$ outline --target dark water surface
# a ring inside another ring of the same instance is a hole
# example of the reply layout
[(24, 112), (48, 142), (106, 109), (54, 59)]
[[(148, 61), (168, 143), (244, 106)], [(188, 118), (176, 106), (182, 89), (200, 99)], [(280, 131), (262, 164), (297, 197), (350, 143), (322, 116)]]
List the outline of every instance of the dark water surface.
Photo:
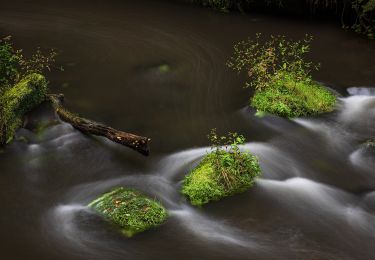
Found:
[[(160, 1), (4, 1), (0, 2), (0, 35), (13, 35), (17, 46), (24, 47), (26, 54), (38, 46), (57, 49), (60, 53), (59, 64), (64, 66), (65, 72), (49, 74), (51, 92), (64, 92), (66, 104), (71, 110), (121, 129), (152, 137), (151, 156), (147, 158), (103, 139), (85, 136), (55, 118), (48, 104), (41, 106), (29, 117), (26, 127), (18, 132), (17, 140), (0, 153), (0, 199), (1, 203), (0, 226), (0, 259), (375, 259), (375, 159), (360, 143), (375, 135), (375, 73), (375, 44), (343, 31), (337, 25), (252, 15), (222, 14), (194, 7)], [(312, 58), (322, 63), (322, 69), (314, 77), (342, 94), (336, 112), (318, 118), (289, 120), (274, 117), (256, 118), (253, 111), (246, 106), (250, 92), (241, 88), (245, 78), (227, 69), (225, 65), (234, 43), (258, 32), (265, 34), (284, 34), (293, 38), (301, 38), (306, 32), (315, 36)], [(190, 206), (178, 193), (182, 178), (207, 152), (206, 135), (213, 126), (222, 131), (236, 131), (244, 134), (249, 141), (244, 147), (259, 156), (264, 174), (255, 187), (247, 192), (198, 209)], [(170, 219), (160, 228), (126, 240), (84, 206), (99, 194), (117, 185), (134, 187), (162, 201), (170, 211)], [(41, 121), (53, 124), (43, 131), (37, 131)]]

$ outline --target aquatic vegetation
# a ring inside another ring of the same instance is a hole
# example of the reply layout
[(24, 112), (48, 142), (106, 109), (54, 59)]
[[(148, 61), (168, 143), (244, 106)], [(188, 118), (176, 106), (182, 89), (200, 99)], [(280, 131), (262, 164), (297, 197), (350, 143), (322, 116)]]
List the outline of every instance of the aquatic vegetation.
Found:
[(310, 51), (310, 44), (312, 37), (307, 35), (303, 40), (294, 41), (285, 39), (285, 36), (273, 36), (267, 41), (261, 43), (261, 34), (256, 34), (255, 39), (249, 39), (242, 41), (235, 45), (234, 50), (234, 54), (227, 63), (227, 65), (238, 72), (246, 71), (250, 79), (245, 86), (255, 88), (256, 92), (250, 104), (259, 111), (270, 113), (284, 117), (312, 116), (331, 111), (335, 108), (336, 97), (329, 91), (312, 80), (311, 71), (318, 70), (319, 65), (307, 60), (306, 56)]
[(0, 145), (11, 141), (17, 129), (22, 126), (23, 118), (24, 114), (45, 100), (45, 96), (47, 92), (47, 82), (44, 76), (34, 73), (25, 77), (14, 86), (6, 90), (0, 97), (1, 108), (0, 119)]
[(257, 158), (248, 152), (240, 151), (239, 146), (245, 142), (245, 137), (236, 133), (229, 133), (228, 136), (217, 136), (215, 128), (213, 129), (209, 136), (212, 151), (205, 156), (198, 166), (194, 169), (185, 177), (182, 188), (182, 194), (188, 198), (192, 205), (201, 206), (211, 201), (216, 201), (228, 196), (243, 192), (247, 190), (254, 185), (255, 180), (261, 173)]
[(129, 237), (154, 227), (156, 227), (164, 223), (168, 216), (167, 211), (160, 203), (145, 196), (137, 191), (120, 187), (118, 187), (109, 192), (104, 194), (90, 203), (88, 206), (112, 223), (120, 227), (123, 234)]

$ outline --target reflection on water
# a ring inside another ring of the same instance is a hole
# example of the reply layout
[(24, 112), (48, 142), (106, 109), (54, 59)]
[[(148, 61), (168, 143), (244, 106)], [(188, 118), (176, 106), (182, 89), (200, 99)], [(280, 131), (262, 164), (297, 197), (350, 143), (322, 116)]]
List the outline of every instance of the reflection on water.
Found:
[[(40, 45), (61, 49), (61, 63), (67, 68), (63, 74), (50, 74), (52, 92), (65, 92), (68, 107), (90, 118), (108, 123), (118, 128), (152, 137), (152, 155), (147, 158), (102, 138), (85, 136), (67, 124), (57, 121), (49, 105), (42, 106), (29, 117), (25, 128), (17, 133), (16, 141), (7, 147), (0, 157), (0, 193), (2, 204), (0, 227), (3, 232), (1, 257), (5, 259), (308, 259), (373, 259), (375, 199), (374, 155), (365, 149), (363, 142), (375, 134), (375, 112), (374, 87), (362, 87), (375, 83), (373, 58), (375, 54), (374, 44), (350, 36), (334, 26), (290, 21), (277, 18), (227, 15), (165, 1), (114, 1), (100, 2), (70, 1), (58, 2), (38, 0), (5, 3), (0, 10), (0, 33), (13, 34), (18, 45), (29, 47)], [(225, 62), (232, 50), (233, 43), (259, 31), (269, 34), (282, 33), (295, 38), (311, 32), (315, 37), (313, 57), (325, 65), (315, 78), (334, 85), (335, 90), (345, 94), (339, 101), (337, 111), (317, 118), (288, 120), (272, 116), (254, 117), (254, 110), (246, 107), (249, 91), (240, 88), (243, 79), (227, 70)], [(254, 188), (245, 193), (199, 208), (191, 207), (179, 193), (182, 179), (208, 151), (206, 135), (213, 126), (220, 131), (237, 131), (244, 134), (250, 141), (240, 149), (248, 150), (258, 156), (263, 173)], [(170, 217), (164, 226), (129, 239), (122, 237), (118, 232), (86, 207), (87, 202), (116, 185), (133, 187), (162, 202), (170, 210)], [(37, 121), (53, 122), (43, 131), (38, 130)]]

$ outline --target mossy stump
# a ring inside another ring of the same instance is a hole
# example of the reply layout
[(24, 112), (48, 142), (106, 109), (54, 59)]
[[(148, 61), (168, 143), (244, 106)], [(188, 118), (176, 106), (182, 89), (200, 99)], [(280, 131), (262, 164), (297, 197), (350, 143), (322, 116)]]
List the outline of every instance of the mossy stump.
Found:
[[(212, 201), (217, 201), (225, 197), (244, 192), (254, 185), (256, 177), (258, 177), (261, 173), (257, 158), (249, 153), (245, 153), (237, 154), (237, 158), (240, 157), (240, 162), (236, 162), (233, 158), (233, 154), (226, 151), (217, 151), (206, 155), (197, 167), (190, 172), (184, 179), (181, 193), (188, 198), (192, 205), (197, 206), (201, 206)], [(233, 163), (226, 164), (227, 161), (232, 161)]]
[(106, 219), (119, 227), (124, 235), (131, 237), (136, 234), (158, 226), (165, 222), (168, 216), (167, 211), (160, 203), (145, 196), (139, 192), (131, 189), (127, 189), (122, 187), (118, 187), (109, 192), (104, 194), (87, 205)]
[(25, 77), (12, 87), (6, 90), (0, 98), (0, 102), (1, 106), (0, 111), (0, 145), (3, 145), (12, 139), (17, 129), (22, 126), (23, 118), (25, 114), (45, 100), (47, 89), (47, 82), (44, 76), (34, 73)]

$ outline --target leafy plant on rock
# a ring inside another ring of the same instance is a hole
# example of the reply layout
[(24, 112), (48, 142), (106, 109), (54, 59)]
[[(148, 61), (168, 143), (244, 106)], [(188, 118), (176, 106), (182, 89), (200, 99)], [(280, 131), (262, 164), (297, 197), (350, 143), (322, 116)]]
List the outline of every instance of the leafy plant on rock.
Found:
[(249, 39), (240, 42), (234, 46), (234, 53), (227, 63), (228, 66), (238, 72), (246, 71), (249, 79), (245, 86), (254, 88), (256, 92), (250, 104), (259, 110), (258, 111), (270, 113), (285, 117), (309, 116), (332, 111), (335, 105), (336, 98), (332, 93), (312, 80), (311, 73), (319, 69), (319, 65), (307, 59), (307, 55), (310, 51), (310, 44), (312, 40), (312, 36), (306, 35), (304, 39), (295, 41), (289, 40), (284, 36), (271, 36), (268, 41), (262, 41), (262, 36), (259, 32), (254, 39)]
[(190, 172), (185, 178), (183, 184), (182, 192), (190, 201), (193, 205), (200, 206), (205, 204), (211, 201), (215, 201), (228, 196), (245, 191), (253, 185), (256, 177), (260, 175), (260, 169), (258, 161), (256, 157), (245, 151), (241, 151), (239, 146), (245, 143), (245, 137), (236, 133), (230, 133), (226, 136), (218, 136), (214, 128), (208, 136), (211, 143), (211, 152), (206, 155), (197, 167)]
[(39, 46), (29, 58), (25, 56), (22, 49), (16, 49), (13, 44), (10, 36), (0, 39), (0, 85), (3, 90), (10, 87), (15, 84), (20, 80), (27, 75), (34, 73), (43, 73), (44, 69), (50, 71), (57, 55), (56, 51), (52, 49), (47, 52), (43, 52)]

